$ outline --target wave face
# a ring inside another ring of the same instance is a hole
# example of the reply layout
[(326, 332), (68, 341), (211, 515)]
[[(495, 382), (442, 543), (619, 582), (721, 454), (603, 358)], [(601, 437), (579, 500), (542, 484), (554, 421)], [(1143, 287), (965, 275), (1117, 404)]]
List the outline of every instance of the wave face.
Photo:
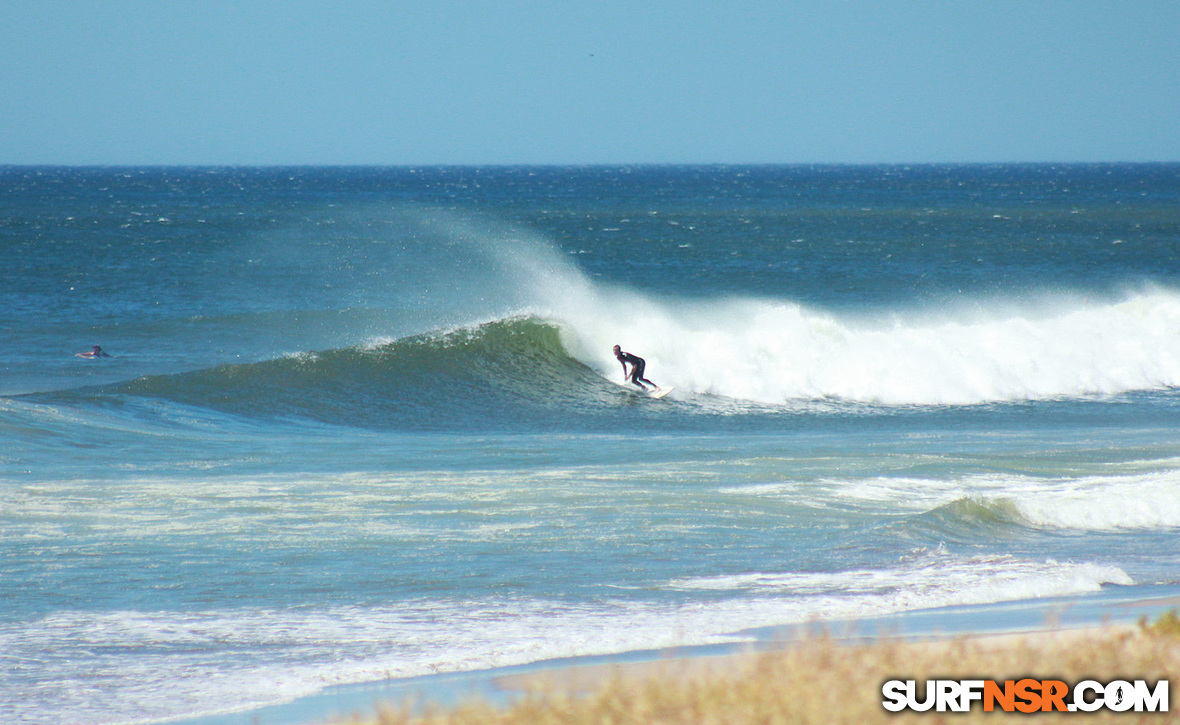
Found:
[[(416, 335), (389, 342), (293, 355), (263, 362), (223, 366), (182, 374), (145, 377), (101, 389), (106, 393), (153, 397), (248, 416), (308, 418), (326, 423), (428, 430), (478, 427), (478, 421), (493, 420), (509, 429), (540, 429), (618, 393), (598, 376), (564, 352), (557, 327), (536, 319), (519, 317), (451, 331)], [(515, 426), (513, 418), (524, 418)]]
[[(640, 424), (684, 425), (687, 417), (739, 412), (754, 414), (812, 411), (817, 400), (838, 412), (866, 404), (877, 407), (958, 406), (1078, 398), (1170, 389), (1180, 384), (1180, 338), (1165, 331), (1180, 328), (1180, 294), (1160, 289), (1135, 293), (1109, 303), (1048, 299), (1036, 309), (897, 314), (866, 319), (806, 308), (796, 303), (761, 300), (671, 301), (592, 289), (579, 280), (582, 293), (561, 308), (461, 327), (242, 364), (222, 365), (186, 373), (146, 376), (96, 389), (98, 393), (151, 397), (248, 416), (307, 418), (325, 423), (410, 429), (471, 429), (536, 430), (562, 426), (601, 428), (616, 426), (620, 405), (628, 406), (627, 417)], [(653, 408), (622, 387), (622, 370), (609, 351), (617, 343), (646, 357), (648, 378), (678, 390), (665, 407)]]

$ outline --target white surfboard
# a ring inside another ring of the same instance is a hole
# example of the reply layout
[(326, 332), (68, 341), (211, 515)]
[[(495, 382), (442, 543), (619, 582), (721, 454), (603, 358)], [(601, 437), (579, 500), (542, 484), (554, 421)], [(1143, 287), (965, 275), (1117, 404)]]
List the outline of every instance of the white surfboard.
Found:
[(657, 390), (641, 389), (629, 382), (620, 382), (616, 380), (610, 379), (612, 383), (616, 384), (624, 390), (635, 395), (647, 397), (654, 399), (659, 399), (664, 397), (675, 389), (673, 386), (665, 387)]
[(620, 381), (614, 378), (603, 376), (606, 379), (616, 385), (636, 395), (642, 395), (649, 398), (658, 399), (662, 398), (675, 389), (673, 386), (661, 388), (657, 390), (645, 389), (640, 388), (629, 381)]

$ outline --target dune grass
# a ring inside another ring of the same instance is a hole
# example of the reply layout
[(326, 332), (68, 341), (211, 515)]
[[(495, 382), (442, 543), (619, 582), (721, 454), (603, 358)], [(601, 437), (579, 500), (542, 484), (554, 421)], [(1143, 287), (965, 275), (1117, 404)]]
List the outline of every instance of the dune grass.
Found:
[(869, 644), (843, 644), (825, 635), (788, 644), (769, 652), (712, 658), (689, 658), (655, 663), (572, 668), (526, 677), (524, 683), (505, 681), (502, 685), (523, 691), (506, 707), (477, 701), (446, 709), (409, 703), (385, 706), (373, 717), (340, 721), (368, 725), (478, 725), (771, 724), (954, 723), (1053, 722), (1180, 723), (1180, 704), (1169, 713), (1021, 713), (983, 712), (978, 702), (969, 713), (907, 712), (892, 714), (882, 708), (881, 684), (891, 679), (1056, 679), (1068, 682), (1174, 678), (1180, 674), (1180, 617), (1174, 611), (1153, 623), (1141, 622), (1140, 627), (1069, 630), (1023, 635), (969, 637), (921, 642), (882, 639)]

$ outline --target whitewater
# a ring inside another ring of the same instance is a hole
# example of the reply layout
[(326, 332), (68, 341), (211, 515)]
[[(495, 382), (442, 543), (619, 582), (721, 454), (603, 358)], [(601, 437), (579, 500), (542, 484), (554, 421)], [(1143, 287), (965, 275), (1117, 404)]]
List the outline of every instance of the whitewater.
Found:
[[(288, 722), (267, 709), (337, 686), (636, 650), (749, 641), (772, 628), (825, 620), (890, 618), (967, 611), (982, 628), (1027, 601), (1050, 601), (1066, 612), (1122, 596), (1175, 592), (1180, 573), (1180, 166), (1163, 164), (1050, 166), (260, 169), (0, 168), (0, 597), (0, 721), (19, 723)], [(676, 390), (660, 401), (627, 390), (613, 344), (646, 358), (648, 378)], [(74, 356), (97, 343), (113, 356), (99, 361)]]

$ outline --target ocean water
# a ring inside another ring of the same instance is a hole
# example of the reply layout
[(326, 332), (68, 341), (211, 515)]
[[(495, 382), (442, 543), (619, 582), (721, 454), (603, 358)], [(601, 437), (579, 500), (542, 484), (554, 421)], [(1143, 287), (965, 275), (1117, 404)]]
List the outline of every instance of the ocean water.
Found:
[[(1096, 592), (1114, 587), (1180, 584), (1180, 165), (484, 168), (0, 168), (0, 693), (0, 722), (150, 723), (277, 704), (337, 684), (518, 664), (547, 658), (727, 641), (744, 628)], [(646, 357), (648, 378), (675, 391), (656, 401), (624, 388), (612, 344)], [(93, 361), (74, 356), (98, 343), (113, 356)]]

